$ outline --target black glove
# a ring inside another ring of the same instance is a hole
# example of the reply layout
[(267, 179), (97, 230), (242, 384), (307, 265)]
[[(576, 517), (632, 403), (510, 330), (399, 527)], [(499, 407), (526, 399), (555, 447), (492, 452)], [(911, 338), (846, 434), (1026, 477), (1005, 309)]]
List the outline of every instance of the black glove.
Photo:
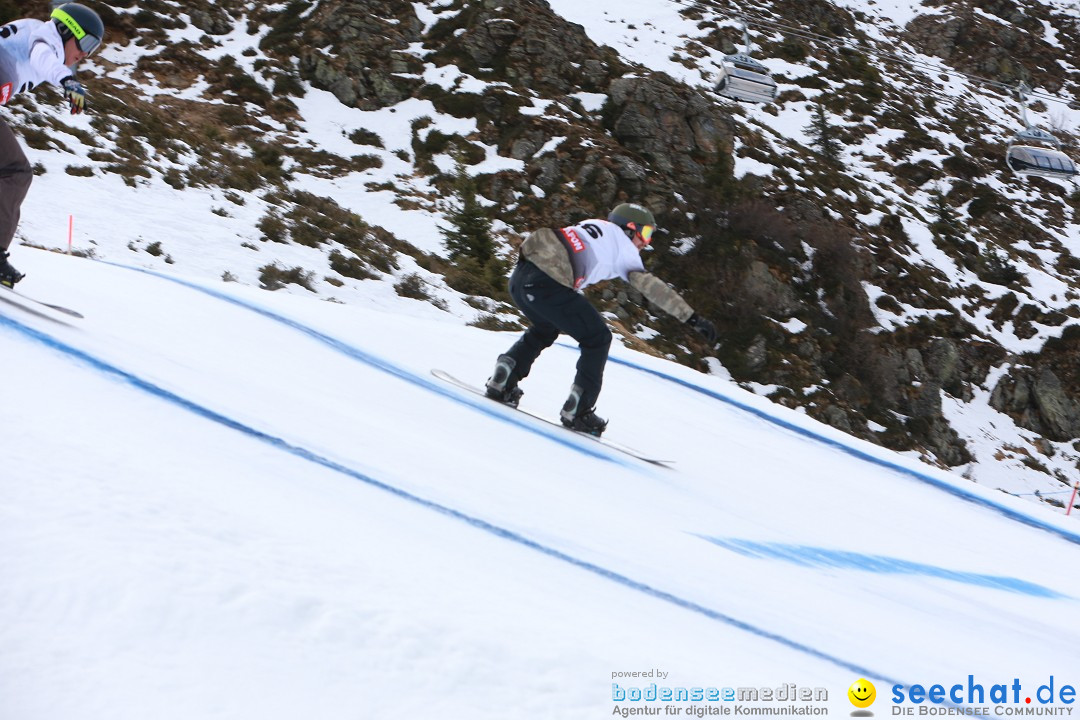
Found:
[(61, 83), (65, 97), (69, 102), (71, 109), (71, 114), (80, 114), (85, 109), (86, 96), (86, 92), (82, 85), (72, 76), (68, 76)]
[(714, 325), (708, 320), (695, 313), (687, 320), (687, 324), (704, 337), (710, 345), (715, 344), (717, 335)]

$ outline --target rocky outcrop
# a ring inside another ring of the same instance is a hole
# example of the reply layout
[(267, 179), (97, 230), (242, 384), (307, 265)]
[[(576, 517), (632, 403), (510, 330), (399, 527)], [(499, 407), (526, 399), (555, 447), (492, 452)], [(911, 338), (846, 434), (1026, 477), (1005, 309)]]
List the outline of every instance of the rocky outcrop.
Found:
[(195, 9), (190, 12), (191, 23), (197, 28), (210, 35), (224, 35), (230, 33), (233, 27), (233, 22), (226, 12), (219, 6), (212, 5), (205, 9)]
[(610, 105), (608, 121), (613, 136), (623, 145), (639, 154), (656, 170), (667, 176), (677, 176), (694, 185), (702, 185), (707, 168), (716, 162), (720, 153), (730, 154), (734, 135), (734, 125), (729, 115), (696, 91), (664, 74), (658, 73), (646, 76), (620, 78), (612, 83), (609, 90)]
[[(437, 65), (453, 65), (478, 78), (507, 84), (508, 88), (491, 87), (484, 95), (494, 104), (513, 105), (511, 113), (494, 108), (477, 116), (479, 135), (488, 143), (498, 145), (501, 153), (525, 162), (527, 183), (543, 192), (542, 219), (525, 212), (529, 219), (558, 224), (580, 219), (582, 215), (602, 213), (621, 200), (646, 202), (661, 214), (676, 203), (676, 188), (699, 185), (720, 154), (731, 151), (733, 127), (729, 115), (698, 92), (666, 75), (629, 68), (612, 49), (594, 44), (582, 27), (555, 14), (545, 0), (481, 0), (442, 20), (425, 35), (426, 60)], [(517, 113), (517, 108), (530, 96), (552, 102), (543, 115)], [(584, 92), (608, 96), (602, 111), (588, 110), (574, 96)], [(500, 202), (512, 183), (505, 179), (491, 185)], [(439, 92), (426, 87), (420, 94), (440, 106)], [(552, 138), (564, 137), (557, 147), (547, 146)]]
[(411, 96), (423, 82), (414, 75), (422, 70), (422, 63), (407, 51), (410, 45), (422, 39), (423, 26), (411, 4), (386, 0), (372, 0), (362, 3), (343, 1), (323, 3), (306, 24), (299, 61), (302, 77), (318, 88), (330, 91), (345, 105), (370, 110), (393, 105)]
[(586, 35), (582, 27), (557, 15), (544, 0), (480, 0), (439, 29), (439, 35), (446, 35), (446, 42), (435, 52), (435, 60), (453, 61), (470, 72), (493, 74), (515, 86), (521, 86), (543, 95), (566, 95), (578, 92), (602, 92), (613, 78), (622, 74), (626, 68), (613, 50), (598, 46)]
[(1080, 403), (1068, 395), (1061, 381), (1053, 371), (1046, 367), (1038, 368), (1015, 368), (998, 382), (991, 395), (991, 406), (1009, 415), (1021, 426), (1055, 441), (1069, 441), (1080, 437)]
[(1024, 365), (1017, 365), (1001, 378), (993, 390), (990, 402), (992, 407), (1011, 416), (1019, 425), (1054, 441), (1069, 441), (1080, 438), (1080, 368), (1075, 358), (1080, 357), (1080, 325), (1072, 325), (1065, 328), (1059, 337), (1050, 339), (1039, 352), (1024, 356)]
[[(1063, 85), (1066, 71), (1054, 59), (1059, 51), (1047, 44), (1041, 22), (1018, 5), (1007, 0), (983, 3), (979, 14), (965, 7), (950, 8), (944, 13), (918, 16), (905, 27), (904, 39), (922, 52), (941, 58), (960, 70), (1012, 85), (1022, 79), (1056, 93)], [(1016, 58), (1024, 58), (1022, 66)]]

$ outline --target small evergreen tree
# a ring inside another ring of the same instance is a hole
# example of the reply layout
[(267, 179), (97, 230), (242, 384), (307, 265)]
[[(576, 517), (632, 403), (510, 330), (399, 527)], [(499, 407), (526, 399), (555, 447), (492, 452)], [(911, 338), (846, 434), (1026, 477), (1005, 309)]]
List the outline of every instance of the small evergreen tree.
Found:
[(940, 188), (936, 188), (931, 195), (931, 207), (935, 220), (928, 226), (935, 238), (942, 242), (955, 246), (960, 246), (964, 241), (966, 232), (956, 213), (948, 203)]
[(829, 124), (824, 105), (820, 102), (815, 105), (813, 117), (811, 123), (806, 129), (807, 134), (814, 139), (817, 150), (829, 165), (838, 168), (843, 167), (840, 158), (841, 144), (837, 136), (836, 128)]
[(1008, 285), (1023, 278), (1022, 273), (1010, 263), (1005, 253), (997, 246), (989, 244), (979, 259), (977, 274), (980, 279), (984, 281), (1002, 285)]
[(478, 201), (475, 180), (466, 173), (463, 163), (458, 162), (453, 189), (455, 196), (450, 203), (450, 211), (447, 218), (451, 224), (451, 228), (440, 228), (440, 232), (443, 236), (445, 246), (452, 260), (457, 261), (463, 258), (472, 258), (482, 266), (487, 265), (495, 256), (495, 244), (492, 234), (492, 221), (488, 214)]

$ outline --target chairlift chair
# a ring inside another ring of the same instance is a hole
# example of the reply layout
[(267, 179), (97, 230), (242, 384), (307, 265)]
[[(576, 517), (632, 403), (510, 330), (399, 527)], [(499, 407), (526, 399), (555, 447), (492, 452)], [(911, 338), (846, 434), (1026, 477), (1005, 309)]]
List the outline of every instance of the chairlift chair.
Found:
[(1006, 158), (1007, 165), (1016, 174), (1022, 176), (1038, 176), (1071, 179), (1080, 176), (1080, 171), (1072, 159), (1061, 150), (1061, 143), (1054, 135), (1030, 124), (1026, 112), (1026, 86), (1022, 84), (1018, 91), (1021, 102), (1022, 118), (1026, 127), (1014, 136), (1007, 147)]
[(773, 102), (777, 93), (777, 86), (766, 67), (750, 55), (750, 45), (749, 34), (744, 23), (742, 27), (746, 48), (745, 52), (725, 55), (720, 66), (721, 76), (716, 88), (717, 92), (724, 97), (741, 101), (759, 103)]
[[(1029, 128), (1017, 134), (1007, 148), (1006, 162), (1014, 173), (1024, 176), (1032, 175), (1046, 177), (1073, 178), (1080, 175), (1080, 171), (1070, 157), (1060, 150), (1060, 140), (1035, 128)], [(1025, 144), (1033, 139), (1031, 129), (1049, 137), (1054, 142), (1055, 148)]]

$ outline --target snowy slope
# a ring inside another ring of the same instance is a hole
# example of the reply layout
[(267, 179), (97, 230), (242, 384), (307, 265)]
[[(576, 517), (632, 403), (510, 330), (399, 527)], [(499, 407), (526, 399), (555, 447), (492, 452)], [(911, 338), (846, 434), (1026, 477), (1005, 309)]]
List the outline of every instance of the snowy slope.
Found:
[[(489, 315), (449, 288), (442, 277), (400, 254), (398, 268), (372, 281), (344, 277), (330, 268), (329, 253), (338, 247), (331, 237), (321, 248), (265, 241), (258, 225), (272, 206), (265, 188), (246, 193), (195, 184), (178, 191), (164, 180), (164, 170), (194, 166), (204, 148), (181, 146), (182, 152), (165, 152), (146, 146), (145, 176), (124, 177), (111, 170), (101, 151), (132, 140), (94, 131), (95, 83), (107, 77), (150, 103), (168, 97), (220, 105), (202, 79), (182, 91), (163, 86), (139, 69), (140, 62), (162, 50), (156, 43), (115, 42), (79, 70), (91, 92), (91, 113), (71, 118), (58, 106), (38, 105), (41, 95), (20, 95), (8, 109), (17, 130), (39, 125), (42, 115), (68, 133), (49, 127), (50, 148), (27, 148), (28, 157), (40, 170), (24, 206), (19, 241), (37, 246), (66, 248), (69, 216), (74, 220), (74, 248), (103, 260), (179, 272), (207, 281), (227, 276), (257, 287), (263, 267), (299, 268), (311, 273), (311, 288), (321, 297), (430, 319), (445, 315), (434, 307), (402, 300), (392, 286), (406, 276), (418, 276), (433, 297), (464, 323)], [(382, 165), (330, 178), (290, 160), (288, 188), (328, 198), (423, 251), (445, 255), (439, 228), (445, 225), (446, 198), (439, 197), (431, 179), (409, 160), (414, 142), (433, 132), (474, 137), (477, 120), (440, 114), (430, 101), (414, 98), (371, 112), (345, 107), (329, 92), (308, 87), (296, 99), (298, 132), (290, 131), (253, 105), (246, 108), (270, 129), (259, 137), (268, 144), (296, 144), (347, 157), (360, 152), (375, 156)], [(1029, 336), (990, 313), (993, 306), (1013, 292), (1042, 313), (1068, 309), (1076, 279), (1059, 271), (1058, 253), (1080, 254), (1080, 225), (1064, 197), (1040, 197), (1027, 185), (989, 175), (984, 182), (1061, 242), (1053, 251), (1023, 246), (1027, 259), (1018, 265), (1030, 284), (1022, 291), (982, 281), (936, 246), (927, 224), (931, 189), (950, 190), (950, 179), (909, 194), (897, 189), (897, 179), (878, 164), (884, 146), (904, 133), (881, 126), (844, 151), (845, 164), (875, 209), (857, 216), (865, 229), (876, 225), (886, 212), (898, 213), (913, 244), (912, 264), (942, 269), (958, 287), (971, 290), (950, 299), (956, 314), (1005, 351), (1016, 354), (1037, 350), (1063, 327), (1031, 323)], [(807, 150), (811, 102), (823, 91), (782, 83), (781, 90), (798, 91), (804, 99), (768, 108), (727, 102), (712, 94), (721, 52), (703, 43), (714, 23), (733, 28), (737, 21), (721, 3), (701, 3), (702, 19), (681, 13), (692, 3), (643, 0), (551, 1), (551, 8), (627, 60), (671, 75), (724, 105), (736, 126), (735, 176), (770, 176), (783, 166), (764, 162), (752, 146), (764, 142), (774, 163)], [(1070, 442), (1048, 442), (990, 407), (989, 395), (1009, 364), (995, 368), (967, 402), (943, 396), (943, 415), (962, 438), (975, 460), (956, 471), (978, 484), (1032, 499), (1068, 500), (1064, 481), (1075, 476), (1080, 453)], [(927, 67), (947, 69), (938, 59), (921, 55), (897, 40), (911, 17), (940, 10), (895, 0), (872, 4), (838, 3), (866, 14), (858, 26), (876, 46), (864, 49), (913, 57), (926, 84), (925, 99), (979, 118), (979, 133), (1004, 144), (1019, 127), (1015, 100), (953, 75), (925, 72)], [(230, 57), (259, 83), (271, 84), (258, 68), (268, 60), (258, 43), (270, 28), (248, 25), (257, 8), (249, 7), (236, 19), (232, 32), (208, 40), (186, 12), (177, 11), (186, 26), (169, 33), (169, 43), (193, 42), (213, 62)], [(425, 83), (476, 94), (491, 85), (452, 65), (436, 67), (423, 47), (408, 50), (423, 61)], [(1031, 120), (1045, 127), (1076, 128), (1080, 111), (1053, 102), (1031, 108)], [(801, 63), (762, 56), (774, 72), (790, 79), (827, 71), (813, 54)], [(912, 325), (932, 312), (905, 304), (898, 312), (877, 310), (877, 321), (885, 332)], [(412, 7), (426, 26), (463, 11), (452, 4), (416, 0)], [(524, 162), (500, 155), (485, 144), (486, 160), (470, 168), (477, 174), (523, 169)], [(945, 132), (927, 119), (928, 131), (950, 152), (962, 157), (972, 139)], [(359, 128), (378, 135), (383, 147), (358, 146), (348, 136)], [(553, 101), (531, 95), (523, 113), (540, 114)], [(599, 117), (604, 95), (578, 98)], [(445, 172), (455, 164), (447, 152), (432, 159)], [(902, 85), (883, 61), (880, 68), (887, 82)], [(864, 289), (873, 300), (887, 292), (866, 282)], [(972, 310), (966, 297), (972, 293), (983, 298), (983, 307)], [(412, 124), (424, 117), (432, 123), (414, 136)], [(559, 152), (557, 136), (536, 153)], [(772, 16), (766, 4), (746, 6), (758, 15)], [(784, 167), (797, 185), (804, 177), (798, 168)], [(1075, 4), (1059, 0), (1049, 5), (1063, 13)], [(925, 158), (939, 165), (945, 156), (927, 150)], [(307, 296), (310, 292), (294, 284), (284, 291)], [(837, 115), (832, 121), (845, 126), (856, 121)], [(993, 247), (994, 237), (975, 237), (986, 247)], [(507, 227), (500, 221), (495, 227), (506, 240)], [(13, 262), (21, 268), (21, 251), (16, 247)], [(136, 14), (136, 5), (116, 12)], [(758, 42), (769, 33), (757, 27)], [(777, 388), (757, 386), (764, 395)]]
[[(0, 717), (24, 720), (86, 718), (597, 718), (611, 716), (613, 672), (662, 669), (671, 686), (825, 687), (833, 715), (850, 712), (845, 689), (861, 675), (878, 683), (877, 715), (886, 714), (889, 684), (1020, 681), (1032, 689), (1052, 674), (1069, 682), (1080, 637), (1073, 622), (1080, 580), (1069, 568), (1080, 558), (1080, 525), (1068, 518), (851, 439), (723, 381), (616, 347), (599, 409), (611, 418), (610, 437), (675, 461), (672, 471), (645, 465), (442, 384), (427, 372), (434, 364), (478, 383), (514, 336), (477, 330), (417, 302), (418, 313), (334, 303), (24, 248), (25, 293), (80, 309), (83, 322), (17, 307), (0, 294), (0, 373), (10, 409), (0, 422), (4, 453), (0, 511)], [(524, 407), (553, 415), (571, 382), (575, 351), (557, 345), (541, 359), (525, 386)]]

